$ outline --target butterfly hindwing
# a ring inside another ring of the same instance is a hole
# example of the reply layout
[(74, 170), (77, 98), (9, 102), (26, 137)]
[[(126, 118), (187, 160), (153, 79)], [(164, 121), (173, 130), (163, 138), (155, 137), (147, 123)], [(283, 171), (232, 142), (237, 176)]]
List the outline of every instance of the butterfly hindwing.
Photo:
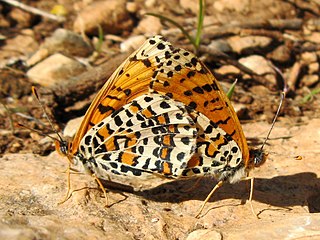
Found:
[(181, 177), (187, 177), (208, 175), (212, 175), (219, 179), (223, 178), (224, 173), (228, 174), (229, 169), (233, 169), (241, 166), (242, 154), (241, 150), (237, 144), (224, 130), (220, 128), (204, 115), (201, 113), (193, 110), (190, 115), (194, 121), (197, 129), (197, 150), (187, 164), (188, 166), (180, 172)]
[(119, 109), (99, 123), (92, 127), (84, 137), (80, 144), (80, 154), (87, 159), (92, 159), (92, 161), (88, 161), (93, 171), (101, 178), (106, 178), (109, 171), (115, 174), (139, 176), (147, 172), (152, 173), (157, 173), (169, 176), (174, 176), (181, 166), (187, 166), (187, 162), (195, 152), (197, 132), (192, 119), (183, 104), (158, 94), (152, 94), (148, 95), (142, 95)]

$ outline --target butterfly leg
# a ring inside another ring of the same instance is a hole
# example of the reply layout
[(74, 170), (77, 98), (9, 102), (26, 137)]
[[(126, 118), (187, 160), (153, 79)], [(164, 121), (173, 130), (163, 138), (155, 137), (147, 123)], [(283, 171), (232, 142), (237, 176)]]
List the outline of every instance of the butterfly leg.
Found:
[(254, 216), (255, 216), (259, 219), (260, 219), (258, 215), (256, 214), (254, 209), (253, 206), (252, 201), (253, 195), (254, 181), (254, 177), (246, 176), (248, 177), (246, 177), (240, 180), (250, 180), (250, 186), (251, 184), (250, 190), (249, 201), (249, 205), (250, 203), (251, 210)]
[(71, 174), (73, 173), (77, 173), (79, 172), (71, 168), (70, 163), (66, 171), (67, 175), (67, 191), (63, 200), (62, 200), (58, 203), (59, 205), (65, 203), (70, 197), (71, 199), (72, 194), (77, 191), (80, 191), (84, 189), (86, 189), (89, 187), (85, 187), (78, 189), (70, 191), (71, 189)]
[(211, 191), (203, 202), (196, 216), (196, 218), (199, 218), (202, 211), (205, 205), (209, 200), (213, 194), (218, 189), (223, 185), (224, 181), (219, 181)]
[(108, 202), (108, 198), (107, 193), (103, 185), (98, 177), (94, 174), (92, 174), (92, 176), (97, 182), (99, 186), (103, 192), (105, 199), (106, 206), (109, 206)]
[(70, 195), (71, 183), (71, 172), (70, 174), (71, 167), (69, 162), (69, 165), (66, 171), (67, 177), (67, 186), (68, 188), (65, 196), (63, 200), (58, 203), (58, 204), (62, 204), (67, 201), (70, 197), (72, 193)]

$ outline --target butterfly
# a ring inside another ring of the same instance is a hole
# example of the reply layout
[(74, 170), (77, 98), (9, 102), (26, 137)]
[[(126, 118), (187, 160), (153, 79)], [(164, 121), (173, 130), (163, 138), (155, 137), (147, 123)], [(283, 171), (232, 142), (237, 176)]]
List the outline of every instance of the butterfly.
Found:
[(158, 175), (170, 178), (188, 178), (200, 176), (214, 176), (219, 182), (211, 194), (225, 182), (235, 183), (247, 178), (249, 172), (253, 167), (258, 167), (266, 161), (266, 154), (261, 150), (249, 150), (244, 134), (237, 116), (229, 100), (216, 79), (207, 67), (193, 54), (185, 50), (174, 47), (161, 36), (155, 36), (150, 38), (136, 51), (129, 56), (118, 68), (106, 82), (89, 107), (79, 128), (72, 142), (59, 141), (56, 146), (57, 150), (68, 158), (73, 169), (95, 175), (99, 179), (109, 179), (109, 174), (121, 175), (142, 178), (152, 175)]

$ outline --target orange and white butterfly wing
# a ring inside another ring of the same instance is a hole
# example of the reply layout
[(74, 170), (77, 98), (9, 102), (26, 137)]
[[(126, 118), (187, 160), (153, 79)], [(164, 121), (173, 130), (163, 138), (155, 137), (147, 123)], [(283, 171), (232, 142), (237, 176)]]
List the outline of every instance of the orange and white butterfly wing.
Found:
[[(158, 93), (164, 95), (180, 102), (186, 106), (190, 112), (195, 111), (191, 116), (198, 129), (202, 129), (203, 133), (198, 139), (199, 145), (205, 146), (200, 142), (206, 142), (207, 148), (200, 147), (197, 152), (189, 161), (187, 165), (192, 169), (208, 167), (213, 165), (222, 159), (215, 159), (215, 156), (224, 156), (227, 160), (221, 168), (225, 165), (235, 164), (238, 160), (238, 154), (232, 154), (233, 145), (236, 144), (240, 152), (242, 162), (246, 164), (249, 158), (249, 153), (247, 144), (240, 123), (232, 106), (219, 84), (212, 74), (193, 54), (182, 49), (172, 47), (170, 43), (166, 41), (159, 35), (149, 39), (119, 67), (102, 88), (88, 110), (81, 126), (73, 142), (72, 156), (78, 151), (81, 139), (90, 134), (90, 129), (101, 122), (106, 118), (110, 116), (123, 106), (144, 94), (149, 93)], [(213, 133), (208, 133), (203, 131), (209, 127), (214, 128)], [(197, 118), (197, 116), (202, 114), (205, 117)], [(187, 167), (180, 165), (181, 169)], [(229, 155), (225, 155), (229, 150)], [(199, 121), (205, 118), (205, 121)], [(217, 139), (217, 135), (221, 133)]]
[(95, 173), (98, 177), (106, 179), (109, 173), (133, 176), (145, 176), (149, 173), (154, 173), (172, 177), (176, 177), (180, 172), (181, 166), (187, 166), (188, 161), (194, 153), (196, 149), (196, 142), (197, 132), (192, 119), (183, 104), (158, 94), (151, 94), (147, 95), (141, 95), (92, 127), (83, 138), (80, 144), (80, 149), (77, 155), (80, 161), (85, 158), (84, 164), (86, 169)]
[(178, 100), (187, 106), (203, 114), (208, 118), (216, 125), (227, 133), (229, 137), (234, 140), (242, 151), (242, 159), (246, 162), (249, 158), (249, 153), (247, 143), (237, 116), (229, 100), (226, 96), (216, 79), (203, 63), (198, 60), (195, 55), (182, 49), (172, 49), (172, 46), (166, 42), (163, 50), (168, 52), (164, 58), (160, 58), (161, 66), (157, 70), (150, 85), (152, 89)]
[[(116, 70), (107, 81), (94, 99), (86, 113), (82, 123), (74, 138), (72, 145), (71, 154), (72, 155), (77, 151), (80, 141), (89, 129), (118, 109), (137, 97), (148, 92), (148, 87), (157, 66), (155, 60), (158, 55), (165, 54), (160, 50), (158, 49), (156, 44), (149, 44), (156, 40), (149, 39), (137, 50), (128, 57)], [(163, 37), (157, 36), (153, 38), (160, 42)]]
[[(226, 180), (232, 183), (237, 181), (245, 175), (242, 160), (242, 151), (234, 139), (221, 128), (202, 113), (193, 111), (190, 114), (195, 123), (197, 130), (197, 150), (187, 164), (187, 168), (183, 169), (181, 173), (181, 177), (187, 177), (209, 175), (214, 176), (219, 180)], [(237, 170), (238, 174), (234, 175)]]

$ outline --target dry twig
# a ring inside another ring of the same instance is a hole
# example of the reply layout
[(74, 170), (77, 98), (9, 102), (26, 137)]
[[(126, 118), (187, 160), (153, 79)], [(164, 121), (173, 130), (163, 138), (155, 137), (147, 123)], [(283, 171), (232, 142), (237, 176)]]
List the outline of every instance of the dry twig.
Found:
[(1, 1), (11, 5), (19, 8), (27, 12), (33, 13), (34, 14), (39, 15), (44, 17), (55, 21), (62, 22), (66, 20), (65, 17), (59, 16), (54, 15), (44, 11), (27, 5), (15, 0), (0, 0)]
[(210, 32), (202, 34), (204, 39), (213, 39), (231, 35), (240, 35), (244, 29), (250, 30), (248, 29), (255, 29), (260, 31), (264, 30), (264, 32), (268, 32), (268, 31), (272, 30), (270, 34), (274, 34), (275, 30), (279, 31), (286, 30), (301, 30), (303, 25), (303, 19), (271, 19), (267, 21), (249, 21), (244, 23), (242, 22), (237, 22), (223, 25), (218, 27), (214, 30), (210, 30)]

